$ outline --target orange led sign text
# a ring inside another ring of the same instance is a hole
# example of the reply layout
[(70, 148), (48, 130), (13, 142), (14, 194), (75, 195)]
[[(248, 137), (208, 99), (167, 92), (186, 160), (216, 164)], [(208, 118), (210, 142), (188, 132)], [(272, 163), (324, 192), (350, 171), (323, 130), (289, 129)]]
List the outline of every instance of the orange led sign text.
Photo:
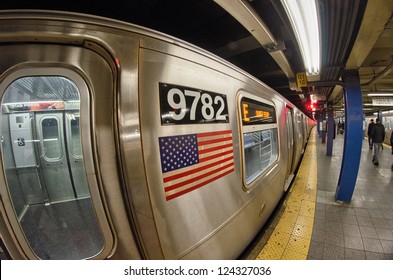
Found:
[(247, 98), (243, 99), (241, 103), (242, 113), (242, 117), (243, 125), (264, 124), (268, 123), (272, 123), (276, 121), (275, 118), (274, 109), (272, 106), (263, 104), (249, 99)]

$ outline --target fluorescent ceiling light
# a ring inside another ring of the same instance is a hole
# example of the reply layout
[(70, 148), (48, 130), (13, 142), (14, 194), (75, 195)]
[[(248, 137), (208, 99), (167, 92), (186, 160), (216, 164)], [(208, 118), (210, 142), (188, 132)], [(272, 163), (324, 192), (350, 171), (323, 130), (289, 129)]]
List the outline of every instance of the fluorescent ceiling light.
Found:
[(315, 75), (319, 74), (320, 68), (320, 45), (319, 24), (316, 0), (281, 0), (290, 21), (300, 48), (301, 53), (306, 70), (308, 75)]
[(315, 103), (319, 100), (317, 100), (317, 95), (315, 94), (310, 94), (310, 98), (311, 102)]
[(382, 97), (384, 97), (393, 96), (393, 92), (371, 92), (373, 93), (368, 93), (367, 96)]

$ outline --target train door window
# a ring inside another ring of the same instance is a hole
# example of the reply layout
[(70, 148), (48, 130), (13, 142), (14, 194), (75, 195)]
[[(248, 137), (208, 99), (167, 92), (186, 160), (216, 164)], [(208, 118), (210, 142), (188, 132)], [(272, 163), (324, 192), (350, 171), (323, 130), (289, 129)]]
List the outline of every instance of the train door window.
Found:
[(62, 152), (60, 139), (59, 123), (57, 119), (52, 117), (47, 117), (49, 118), (44, 118), (41, 122), (42, 135), (43, 141), (42, 143), (43, 147), (43, 156), (50, 160), (52, 159), (54, 160), (62, 158)]
[(252, 182), (273, 165), (278, 160), (278, 135), (275, 108), (272, 103), (267, 101), (259, 101), (245, 95), (240, 98), (241, 125), (243, 152), (243, 168), (246, 187), (248, 188)]
[(70, 146), (71, 154), (76, 158), (82, 158), (82, 148), (80, 138), (80, 117), (75, 115), (76, 114), (69, 114), (68, 117), (71, 135), (70, 136), (71, 140), (70, 141)]
[[(8, 192), (16, 219), (12, 222), (21, 245), (26, 255), (42, 259), (81, 259), (94, 258), (104, 250), (105, 240), (109, 230), (107, 223), (97, 219), (98, 212), (103, 217), (102, 207), (95, 208), (88, 185), (87, 173), (95, 173), (90, 170), (92, 165), (89, 160), (89, 172), (85, 171), (81, 140), (80, 116), (89, 117), (88, 109), (83, 116), (80, 112), (81, 100), (80, 88), (82, 88), (85, 103), (88, 103), (88, 88), (80, 76), (70, 71), (62, 70), (73, 78), (65, 76), (35, 76), (18, 75), (15, 79), (10, 77), (2, 91), (1, 110), (1, 150), (3, 166)], [(91, 180), (96, 188), (91, 188), (98, 197), (95, 183)]]

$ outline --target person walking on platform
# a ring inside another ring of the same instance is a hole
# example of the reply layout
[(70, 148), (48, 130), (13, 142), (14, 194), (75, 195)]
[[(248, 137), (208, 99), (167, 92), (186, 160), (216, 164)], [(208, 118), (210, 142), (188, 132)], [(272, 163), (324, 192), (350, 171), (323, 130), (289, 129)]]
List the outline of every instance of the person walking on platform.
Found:
[(373, 119), (371, 119), (369, 125), (368, 124), (368, 129), (367, 133), (369, 145), (369, 149), (372, 150), (373, 144), (371, 134), (372, 129), (375, 124)]
[(379, 117), (378, 119), (377, 117), (376, 122), (372, 129), (371, 134), (372, 140), (374, 147), (374, 153), (372, 161), (374, 164), (374, 165), (378, 166), (379, 165), (378, 154), (379, 152), (385, 137), (385, 129), (383, 125), (380, 122)]

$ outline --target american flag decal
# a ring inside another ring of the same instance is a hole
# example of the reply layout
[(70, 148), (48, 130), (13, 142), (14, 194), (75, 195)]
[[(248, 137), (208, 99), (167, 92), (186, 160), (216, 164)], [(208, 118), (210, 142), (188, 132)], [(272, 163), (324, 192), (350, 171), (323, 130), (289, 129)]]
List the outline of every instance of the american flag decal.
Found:
[(167, 201), (192, 191), (208, 184), (234, 171), (234, 164), (232, 134), (232, 130), (225, 130), (223, 131), (211, 132), (195, 134), (179, 135), (164, 137), (159, 137), (159, 142), (164, 188)]

